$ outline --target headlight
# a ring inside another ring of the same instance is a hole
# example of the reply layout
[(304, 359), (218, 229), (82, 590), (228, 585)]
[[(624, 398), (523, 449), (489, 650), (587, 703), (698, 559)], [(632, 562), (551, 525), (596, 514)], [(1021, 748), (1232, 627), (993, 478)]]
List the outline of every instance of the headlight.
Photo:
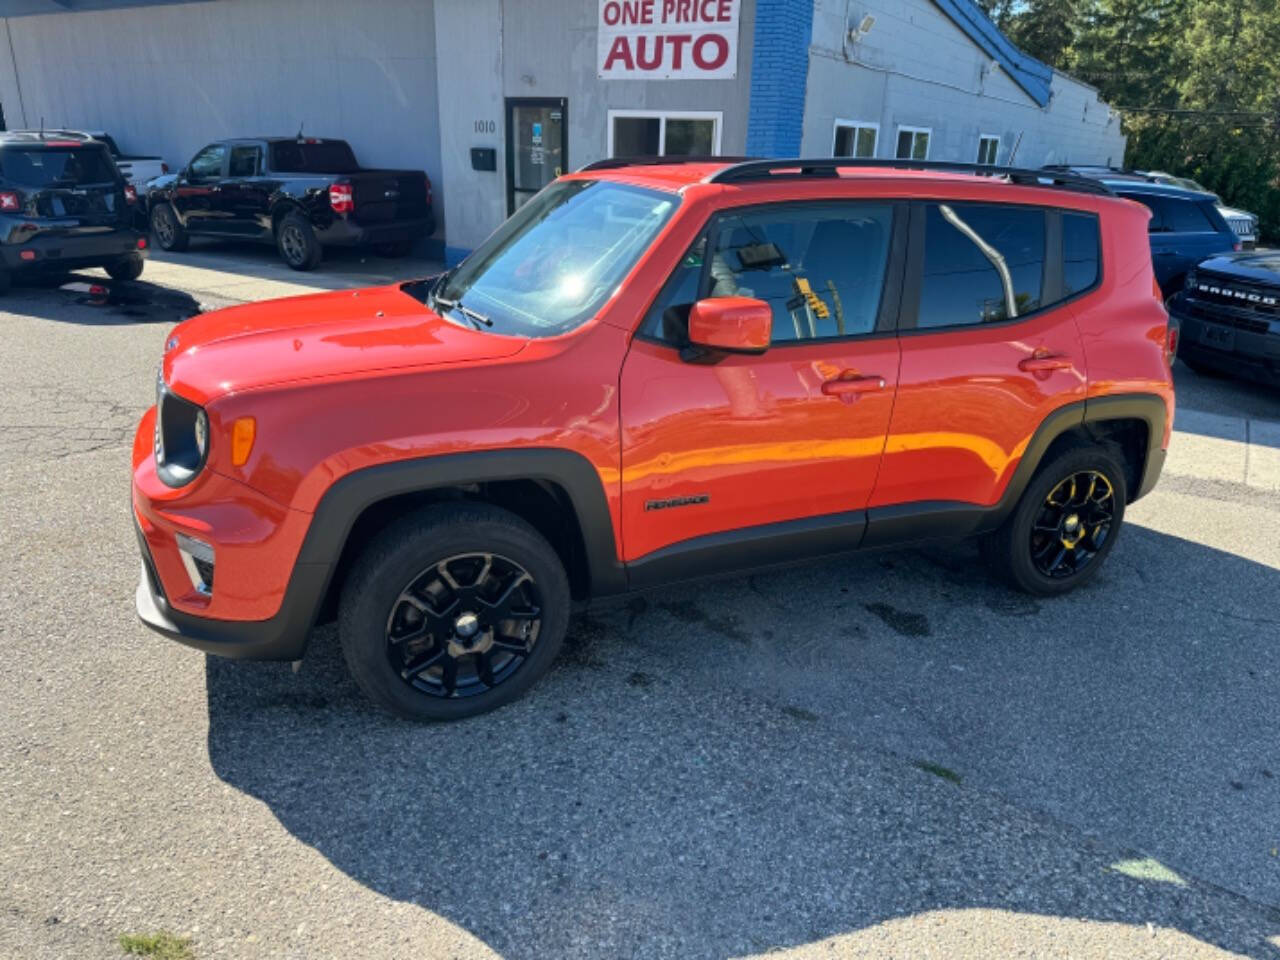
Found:
[(208, 453), (209, 429), (207, 414), (203, 409), (168, 390), (161, 381), (158, 385), (156, 424), (155, 453), (158, 475), (168, 486), (179, 487), (190, 482), (204, 466)]

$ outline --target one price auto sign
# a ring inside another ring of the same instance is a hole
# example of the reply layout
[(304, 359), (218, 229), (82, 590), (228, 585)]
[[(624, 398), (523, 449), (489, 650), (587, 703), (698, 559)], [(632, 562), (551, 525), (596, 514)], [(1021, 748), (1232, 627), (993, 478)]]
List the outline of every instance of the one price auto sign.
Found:
[(741, 0), (600, 0), (598, 32), (598, 76), (603, 79), (729, 79), (735, 78)]

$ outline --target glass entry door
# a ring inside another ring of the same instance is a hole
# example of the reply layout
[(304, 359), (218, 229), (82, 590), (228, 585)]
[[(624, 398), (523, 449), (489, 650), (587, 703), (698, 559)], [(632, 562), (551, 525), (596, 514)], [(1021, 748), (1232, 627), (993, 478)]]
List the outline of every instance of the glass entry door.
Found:
[(508, 215), (512, 213), (541, 189), (565, 171), (567, 164), (567, 100), (561, 99), (508, 98), (506, 102), (506, 144), (508, 195)]

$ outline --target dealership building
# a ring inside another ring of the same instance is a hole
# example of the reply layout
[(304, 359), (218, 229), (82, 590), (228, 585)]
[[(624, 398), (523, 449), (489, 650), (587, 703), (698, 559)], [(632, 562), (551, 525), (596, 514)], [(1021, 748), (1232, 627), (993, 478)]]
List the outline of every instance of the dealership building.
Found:
[(8, 128), (46, 126), (108, 131), (127, 153), (159, 154), (176, 169), (212, 139), (296, 133), (348, 139), (365, 166), (425, 169), (434, 186), (440, 226), (427, 251), (456, 262), (538, 189), (560, 173), (605, 157), (658, 154), (907, 158), (1037, 166), (1048, 163), (1120, 164), (1125, 144), (1118, 115), (1089, 87), (1014, 48), (972, 0), (361, 0), (0, 0), (0, 104)]

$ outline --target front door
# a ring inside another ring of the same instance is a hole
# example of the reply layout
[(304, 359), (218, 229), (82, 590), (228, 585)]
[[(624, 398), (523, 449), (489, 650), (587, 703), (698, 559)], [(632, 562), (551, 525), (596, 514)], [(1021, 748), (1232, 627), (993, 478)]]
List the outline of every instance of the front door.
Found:
[(225, 144), (210, 144), (196, 155), (181, 176), (173, 193), (173, 204), (187, 229), (193, 232), (209, 232), (211, 222), (217, 218), (215, 204), (218, 200), (226, 170), (227, 148)]
[[(758, 207), (719, 215), (690, 250), (658, 296), (628, 354), (621, 377), (623, 550), (635, 583), (642, 585), (654, 564), (698, 565), (701, 547), (730, 536), (741, 548), (716, 553), (741, 559), (741, 566), (857, 547), (883, 451), (898, 378), (899, 346), (893, 332), (899, 283), (894, 233), (903, 229), (902, 206), (886, 202), (825, 202)], [(761, 356), (726, 356), (713, 363), (698, 362), (680, 350), (690, 305), (700, 298), (743, 295), (767, 301), (773, 308), (772, 346)]]
[(506, 144), (508, 199), (508, 216), (541, 189), (566, 171), (567, 159), (567, 101), (562, 99), (507, 98), (506, 103)]

